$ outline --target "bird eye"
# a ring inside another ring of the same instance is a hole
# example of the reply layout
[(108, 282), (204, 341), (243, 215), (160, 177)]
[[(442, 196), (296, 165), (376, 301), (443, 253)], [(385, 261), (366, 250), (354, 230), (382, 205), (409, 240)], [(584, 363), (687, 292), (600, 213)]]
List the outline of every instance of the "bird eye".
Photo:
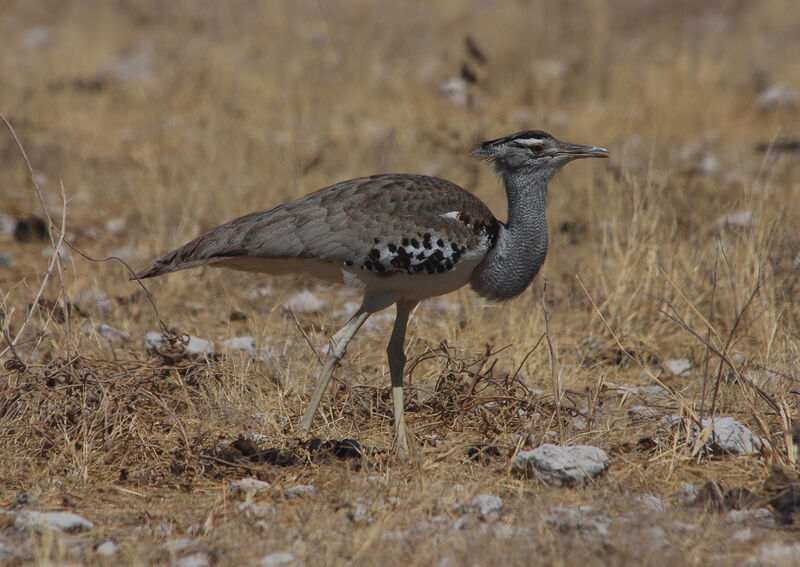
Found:
[(544, 149), (544, 147), (540, 144), (537, 144), (529, 147), (533, 154), (541, 154)]

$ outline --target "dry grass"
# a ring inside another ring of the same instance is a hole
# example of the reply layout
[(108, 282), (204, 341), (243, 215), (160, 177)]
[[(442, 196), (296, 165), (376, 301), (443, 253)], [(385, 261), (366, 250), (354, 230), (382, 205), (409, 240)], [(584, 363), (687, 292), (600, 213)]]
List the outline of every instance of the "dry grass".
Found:
[[(794, 540), (791, 528), (756, 530), (751, 541), (735, 541), (726, 514), (678, 503), (683, 485), (711, 481), (761, 492), (773, 465), (798, 468), (789, 425), (797, 416), (800, 304), (800, 164), (796, 154), (756, 151), (758, 144), (800, 137), (798, 108), (758, 109), (755, 99), (766, 85), (800, 85), (800, 11), (794, 2), (619, 2), (280, 3), (10, 2), (0, 23), (1, 110), (16, 130), (36, 175), (32, 176), (7, 129), (0, 136), (0, 212), (20, 218), (42, 213), (34, 181), (58, 230), (65, 210), (71, 263), (42, 254), (43, 241), (21, 242), (0, 233), (0, 246), (17, 264), (0, 270), (3, 348), (21, 332), (14, 354), (6, 351), (0, 397), (0, 504), (7, 509), (22, 492), (35, 494), (42, 509), (75, 511), (97, 523), (87, 536), (24, 535), (1, 528), (25, 556), (14, 563), (100, 563), (91, 546), (113, 537), (125, 564), (170, 563), (174, 558), (159, 548), (167, 540), (189, 536), (219, 564), (251, 564), (272, 551), (289, 551), (306, 564), (463, 564), (740, 564), (763, 542)], [(384, 171), (411, 171), (443, 176), (473, 190), (503, 217), (504, 197), (491, 173), (467, 155), (472, 143), (529, 127), (543, 128), (566, 140), (609, 146), (612, 160), (572, 165), (550, 186), (551, 251), (543, 271), (561, 373), (564, 443), (598, 445), (612, 457), (609, 472), (587, 489), (554, 489), (514, 475), (508, 463), (515, 452), (558, 437), (539, 280), (522, 297), (504, 305), (486, 304), (465, 289), (416, 311), (409, 333), (409, 422), (422, 439), (423, 455), (411, 466), (387, 458), (392, 418), (384, 349), (390, 323), (380, 319), (353, 343), (314, 425), (323, 439), (353, 438), (372, 450), (362, 459), (343, 459), (294, 444), (293, 434), (319, 366), (317, 354), (343, 319), (342, 306), (358, 299), (352, 292), (319, 284), (206, 270), (181, 273), (147, 283), (158, 313), (118, 262), (92, 262), (116, 253), (136, 268), (215, 224), (349, 177)], [(712, 411), (733, 416), (769, 440), (773, 448), (759, 458), (695, 453), (680, 433), (657, 440), (656, 420), (674, 412), (693, 420)], [(147, 354), (140, 339), (161, 317), (167, 327), (215, 341), (250, 334), (272, 357), (258, 363), (240, 355), (203, 360)], [(607, 538), (560, 532), (542, 520), (553, 507), (586, 504), (615, 520)], [(502, 496), (503, 518), (453, 531), (454, 506), (482, 492)], [(226, 486), (245, 475), (273, 482), (255, 503), (275, 505), (275, 514), (258, 519), (232, 502)], [(465, 62), (478, 77), (464, 106), (441, 94), (441, 80), (457, 75)], [(307, 287), (329, 302), (321, 314), (287, 314), (281, 307), (288, 295)], [(258, 432), (261, 462), (222, 444)], [(132, 335), (126, 342), (83, 331), (89, 323), (106, 323)], [(657, 383), (671, 392), (657, 401), (631, 393), (625, 386)], [(755, 216), (751, 226), (724, 226), (720, 217), (746, 208)], [(288, 501), (283, 490), (297, 484), (315, 484), (317, 497)], [(692, 360), (690, 377), (672, 376), (663, 366), (675, 357)], [(654, 514), (635, 499), (644, 493), (660, 496), (668, 510)], [(485, 64), (470, 56), (463, 45), (468, 34), (486, 54)], [(634, 421), (626, 410), (643, 403), (657, 416)], [(652, 527), (665, 527), (669, 546), (653, 546)], [(108, 310), (97, 310), (87, 290), (109, 297)], [(44, 296), (24, 329), (28, 308), (41, 288)], [(684, 534), (667, 528), (677, 520), (696, 526)], [(703, 170), (702, 157), (714, 156), (720, 169)], [(268, 447), (295, 461), (275, 464)]]

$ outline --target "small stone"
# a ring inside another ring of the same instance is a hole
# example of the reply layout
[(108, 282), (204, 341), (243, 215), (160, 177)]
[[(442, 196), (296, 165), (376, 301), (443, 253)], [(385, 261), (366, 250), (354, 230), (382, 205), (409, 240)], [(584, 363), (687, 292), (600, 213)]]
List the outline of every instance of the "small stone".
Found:
[(175, 555), (182, 553), (194, 548), (198, 545), (196, 541), (188, 538), (182, 538), (178, 539), (172, 540), (166, 542), (160, 546), (159, 550), (164, 553)]
[(757, 100), (757, 106), (762, 109), (792, 108), (796, 106), (800, 98), (797, 91), (792, 87), (785, 85), (774, 85), (762, 91)]
[(452, 531), (459, 531), (466, 530), (472, 527), (473, 523), (473, 517), (468, 514), (464, 514), (454, 521), (451, 527)]
[(483, 520), (496, 520), (502, 514), (503, 506), (502, 500), (497, 496), (489, 494), (481, 494), (472, 499), (465, 505), (457, 505), (456, 508), (461, 511), (471, 513), (478, 513)]
[[(176, 346), (181, 345), (189, 356), (198, 356), (213, 355), (215, 352), (214, 342), (189, 335), (187, 343), (177, 342)], [(152, 331), (145, 334), (144, 339), (144, 349), (151, 352), (157, 352), (167, 344), (167, 340), (162, 333), (156, 331)]]
[(533, 472), (537, 478), (543, 482), (552, 486), (568, 486), (585, 484), (591, 479), (599, 475), (607, 469), (610, 462), (605, 452), (597, 447), (589, 446), (561, 446), (549, 444), (544, 444), (531, 451), (524, 451), (517, 454), (513, 460), (513, 467), (523, 474), (528, 475)]
[(645, 406), (641, 405), (637, 405), (632, 407), (628, 409), (628, 416), (634, 419), (652, 419), (656, 417), (657, 413), (652, 408)]
[(16, 227), (17, 221), (12, 217), (6, 214), (0, 213), (0, 234), (12, 235)]
[(739, 510), (730, 510), (727, 515), (727, 520), (731, 523), (742, 523), (750, 526), (771, 529), (777, 525), (773, 513), (768, 508), (762, 508)]
[(288, 489), (284, 493), (285, 497), (290, 500), (302, 497), (309, 498), (315, 496), (318, 492), (317, 486), (309, 485), (297, 485)]
[(211, 562), (209, 556), (203, 552), (199, 552), (180, 558), (171, 563), (171, 567), (208, 567)]
[(733, 533), (732, 538), (737, 541), (743, 542), (747, 542), (751, 540), (753, 536), (752, 528), (746, 527)]
[(10, 254), (6, 253), (0, 253), (0, 269), (13, 267), (15, 264), (15, 260)]
[(19, 529), (32, 529), (38, 531), (52, 530), (73, 533), (90, 530), (94, 527), (93, 523), (76, 514), (68, 512), (51, 512), (47, 513), (25, 510), (18, 515), (15, 521), (15, 527)]
[(665, 508), (662, 500), (656, 496), (651, 494), (642, 494), (637, 499), (641, 502), (643, 506), (651, 511), (658, 512), (664, 512)]
[(251, 496), (256, 494), (271, 487), (271, 483), (253, 478), (245, 478), (231, 483), (229, 489), (232, 494), (244, 494), (247, 496)]
[(374, 519), (370, 511), (367, 503), (363, 502), (359, 502), (355, 506), (348, 510), (346, 515), (348, 520), (356, 524), (364, 525), (368, 525), (372, 523)]
[[(71, 257), (68, 249), (64, 246), (60, 246), (58, 249), (58, 256), (63, 265), (68, 265), (71, 263)], [(49, 258), (54, 256), (55, 250), (52, 245), (42, 248), (42, 256)]]
[(294, 295), (283, 304), (284, 309), (292, 311), (296, 313), (309, 314), (319, 313), (325, 309), (327, 304), (315, 294), (307, 290), (304, 290)]
[(658, 549), (668, 548), (670, 544), (665, 530), (660, 527), (656, 526), (648, 529), (646, 533), (650, 539), (651, 547)]
[(555, 507), (544, 519), (545, 523), (565, 532), (572, 531), (578, 531), (586, 535), (598, 534), (604, 536), (608, 535), (611, 524), (611, 520), (604, 516), (591, 516), (591, 506), (580, 506), (580, 507), (568, 509), (569, 508)]
[[(735, 454), (746, 455), (759, 454), (764, 450), (769, 450), (771, 446), (767, 440), (756, 435), (748, 428), (741, 423), (730, 417), (721, 417), (713, 420), (713, 441), (718, 446), (724, 450)], [(702, 419), (702, 424), (704, 429), (712, 424), (712, 419)], [(707, 443), (712, 442), (710, 438)]]
[(110, 233), (119, 236), (124, 235), (127, 227), (125, 218), (121, 217), (116, 217), (107, 220), (104, 226), (105, 230)]
[(680, 493), (678, 494), (678, 498), (680, 502), (686, 505), (693, 505), (696, 503), (698, 496), (700, 492), (700, 488), (693, 484), (687, 484), (682, 488)]
[(90, 335), (94, 333), (110, 341), (127, 341), (131, 339), (131, 335), (127, 332), (118, 330), (106, 324), (98, 323), (96, 324), (87, 324), (84, 328), (85, 332)]
[(441, 89), (448, 99), (454, 103), (461, 106), (465, 106), (469, 101), (468, 83), (463, 78), (457, 77), (452, 77), (444, 80), (441, 85)]
[(665, 366), (668, 371), (677, 376), (686, 377), (690, 376), (691, 368), (691, 363), (689, 359), (683, 358), (685, 359), (670, 359), (665, 362)]
[(240, 350), (247, 351), (250, 356), (255, 358), (257, 354), (256, 343), (254, 338), (250, 336), (244, 336), (240, 337), (235, 337), (223, 341), (223, 348), (228, 350), (235, 351)]
[(106, 540), (105, 542), (97, 546), (95, 550), (97, 554), (101, 556), (108, 557), (116, 554), (121, 550), (117, 543), (112, 540)]
[(261, 558), (258, 564), (261, 567), (278, 567), (292, 563), (295, 559), (293, 554), (286, 552), (275, 552)]
[(758, 566), (773, 566), (777, 567), (795, 565), (800, 564), (800, 543), (797, 543), (789, 545), (778, 542), (769, 542), (761, 545), (756, 552), (756, 557), (753, 557), (747, 561), (747, 565)]
[(750, 228), (755, 222), (756, 216), (752, 211), (746, 210), (740, 210), (733, 213), (728, 214), (721, 217), (715, 222), (715, 225), (725, 228), (729, 227), (736, 228)]
[(52, 27), (38, 25), (27, 29), (22, 33), (19, 39), (19, 42), (22, 47), (31, 48), (39, 48), (47, 45), (51, 43), (53, 35)]

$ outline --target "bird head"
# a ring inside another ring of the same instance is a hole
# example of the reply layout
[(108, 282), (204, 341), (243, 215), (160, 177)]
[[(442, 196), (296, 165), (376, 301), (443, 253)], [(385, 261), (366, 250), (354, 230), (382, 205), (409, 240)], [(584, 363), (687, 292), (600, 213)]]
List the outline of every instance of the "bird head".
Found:
[(537, 130), (527, 130), (506, 137), (484, 142), (473, 151), (473, 155), (493, 164), (498, 174), (503, 175), (526, 171), (543, 174), (549, 178), (568, 162), (576, 159), (593, 157), (607, 158), (610, 152), (602, 147), (580, 145), (560, 141), (548, 133)]

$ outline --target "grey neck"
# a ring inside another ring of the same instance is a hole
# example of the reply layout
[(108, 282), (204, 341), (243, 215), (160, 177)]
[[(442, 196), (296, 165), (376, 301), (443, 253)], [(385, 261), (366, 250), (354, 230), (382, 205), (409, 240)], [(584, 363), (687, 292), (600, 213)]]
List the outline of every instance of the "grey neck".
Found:
[(508, 222), (500, 227), (495, 243), (472, 274), (471, 286), (481, 296), (494, 300), (507, 300), (519, 295), (528, 287), (543, 265), (547, 253), (549, 237), (545, 212), (547, 201), (547, 185), (553, 174), (549, 172), (533, 170), (520, 170), (512, 173), (504, 172), (502, 176), (508, 199)]

